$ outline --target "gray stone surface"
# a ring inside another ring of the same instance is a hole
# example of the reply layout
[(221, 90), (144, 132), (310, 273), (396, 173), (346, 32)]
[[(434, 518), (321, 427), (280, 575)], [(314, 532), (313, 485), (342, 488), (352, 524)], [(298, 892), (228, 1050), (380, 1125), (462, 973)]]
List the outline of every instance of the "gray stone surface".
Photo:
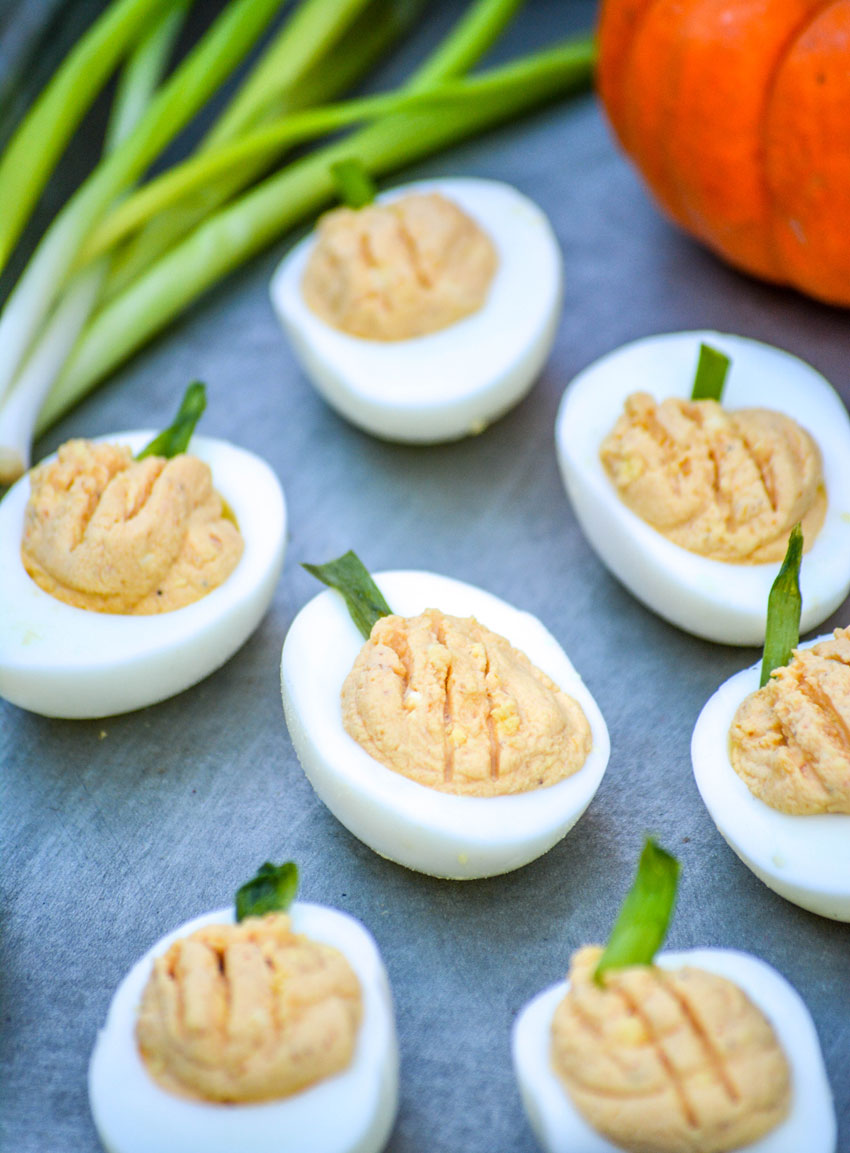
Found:
[[(523, 1114), (510, 1066), (508, 1030), (527, 998), (562, 975), (573, 947), (606, 937), (647, 830), (680, 856), (684, 876), (670, 946), (720, 945), (748, 949), (775, 965), (805, 996), (819, 1031), (840, 1117), (840, 1150), (850, 1150), (848, 928), (803, 912), (764, 888), (727, 848), (700, 802), (689, 767), (689, 736), (699, 710), (717, 684), (757, 655), (701, 642), (660, 621), (627, 594), (593, 556), (574, 520), (557, 472), (552, 427), (559, 398), (574, 374), (597, 356), (634, 337), (668, 330), (714, 327), (776, 343), (812, 362), (850, 399), (846, 314), (740, 277), (666, 225), (611, 142), (593, 97), (545, 111), (417, 167), (410, 176), (464, 173), (506, 179), (537, 200), (555, 225), (566, 261), (566, 300), (554, 353), (537, 387), (518, 409), (477, 438), (426, 450), (380, 443), (348, 426), (322, 403), (296, 367), (268, 304), (267, 283), (285, 242), (228, 280), (42, 440), (39, 456), (69, 437), (161, 423), (189, 378), (206, 379), (211, 400), (203, 428), (263, 455), (279, 473), (289, 501), (291, 533), (285, 567), (271, 610), (256, 634), (224, 669), (175, 699), (135, 714), (93, 722), (48, 721), (0, 702), (3, 839), (2, 1034), (3, 1148), (22, 1153), (99, 1149), (86, 1098), (87, 1060), (114, 989), (134, 960), (175, 924), (224, 902), (262, 860), (293, 857), (301, 864), (303, 897), (339, 907), (361, 918), (378, 939), (394, 989), (402, 1054), (402, 1097), (391, 1153), (530, 1153), (536, 1146)], [(371, 567), (425, 567), (480, 585), (538, 615), (563, 643), (604, 711), (613, 744), (608, 773), (590, 810), (563, 842), (534, 864), (503, 878), (460, 884), (434, 881), (381, 860), (338, 824), (312, 792), (297, 763), (283, 721), (278, 684), (279, 652), (291, 618), (317, 589), (299, 562), (326, 559), (354, 546)], [(594, 6), (540, 1), (523, 14), (503, 50), (519, 50), (590, 21)], [(432, 20), (380, 79), (400, 75), (438, 32)], [(848, 622), (847, 605), (825, 627)]]

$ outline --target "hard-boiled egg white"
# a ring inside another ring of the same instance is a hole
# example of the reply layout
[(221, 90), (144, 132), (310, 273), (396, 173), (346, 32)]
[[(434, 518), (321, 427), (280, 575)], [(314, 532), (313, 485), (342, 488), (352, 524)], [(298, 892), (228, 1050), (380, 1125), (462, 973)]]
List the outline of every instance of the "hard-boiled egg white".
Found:
[(338, 948), (346, 957), (361, 983), (364, 1011), (353, 1062), (346, 1070), (288, 1098), (263, 1103), (221, 1104), (180, 1097), (165, 1090), (149, 1075), (134, 1041), (137, 1010), (155, 958), (165, 952), (173, 942), (208, 924), (233, 922), (233, 909), (224, 909), (197, 918), (164, 937), (132, 969), (117, 989), (92, 1055), (89, 1071), (89, 1100), (98, 1133), (108, 1153), (234, 1153), (239, 1149), (256, 1153), (379, 1153), (388, 1139), (398, 1106), (398, 1056), (392, 1000), (387, 977), (373, 938), (359, 922), (341, 911), (297, 901), (290, 910), (294, 931)]
[(468, 178), (444, 178), (400, 186), (377, 198), (387, 202), (407, 194), (439, 192), (459, 205), (489, 236), (497, 249), (499, 264), (485, 303), (477, 312), (440, 331), (412, 339), (390, 342), (360, 339), (333, 328), (308, 309), (301, 292), (301, 279), (316, 239), (312, 236), (297, 245), (278, 267), (271, 283), (271, 298), (300, 364), (323, 398), (352, 423), (377, 436), (394, 441), (429, 443), (455, 439), (479, 432), (512, 407), (530, 390), (552, 348), (562, 295), (562, 263), (557, 241), (547, 218), (535, 204), (511, 186), (494, 181)]
[[(741, 860), (770, 888), (792, 902), (819, 915), (850, 922), (850, 815), (828, 814), (798, 816), (781, 813), (753, 795), (731, 765), (728, 734), (739, 704), (759, 687), (760, 665), (754, 665), (726, 680), (703, 707), (692, 735), (691, 754), (696, 783), (716, 827)], [(821, 637), (800, 647), (806, 648), (829, 638)]]
[[(660, 954), (654, 963), (669, 970), (687, 965), (715, 973), (737, 983), (769, 1019), (792, 1069), (792, 1110), (785, 1121), (762, 1139), (746, 1146), (747, 1153), (834, 1153), (836, 1138), (835, 1114), (817, 1034), (808, 1009), (793, 987), (773, 968), (750, 954), (724, 949), (701, 949)], [(579, 1114), (551, 1067), (551, 1031), (554, 1012), (570, 986), (563, 981), (539, 994), (524, 1008), (515, 1022), (512, 1043), (513, 1063), (526, 1114), (541, 1146), (548, 1153), (622, 1153), (621, 1149), (597, 1133)]]
[(839, 606), (850, 588), (850, 419), (840, 398), (825, 379), (806, 363), (776, 348), (741, 337), (703, 331), (649, 337), (621, 347), (583, 370), (566, 391), (556, 421), (556, 444), (563, 477), (576, 516), (589, 542), (614, 575), (637, 597), (660, 616), (695, 635), (725, 644), (752, 645), (763, 642), (768, 594), (780, 563), (745, 565), (725, 563), (700, 556), (673, 543), (631, 511), (619, 497), (599, 458), (600, 445), (620, 414), (629, 393), (645, 390), (658, 401), (670, 396), (690, 397), (700, 343), (709, 343), (732, 358), (722, 402), (726, 408), (765, 407), (786, 413), (807, 429), (821, 448), (828, 501), (825, 523), (802, 564), (803, 632), (814, 628)]
[[(0, 696), (23, 708), (51, 717), (90, 718), (119, 714), (161, 701), (191, 686), (224, 664), (254, 631), (269, 606), (282, 565), (286, 533), (286, 511), (283, 493), (274, 472), (257, 456), (223, 441), (194, 436), (189, 450), (211, 466), (214, 485), (232, 510), (244, 539), (244, 554), (227, 580), (199, 601), (170, 612), (151, 616), (104, 614), (72, 607), (44, 592), (27, 574), (19, 557), (25, 512), (30, 490), (29, 477), (23, 477), (0, 502)], [(136, 453), (155, 435), (142, 431), (116, 434), (101, 439), (127, 445)]]
[(374, 578), (394, 613), (413, 617), (431, 606), (459, 617), (470, 616), (507, 639), (581, 705), (591, 727), (593, 747), (583, 767), (572, 776), (552, 786), (516, 795), (487, 798), (451, 796), (410, 780), (377, 762), (343, 729), (340, 696), (343, 683), (364, 641), (349, 615), (341, 595), (329, 590), (318, 595), (299, 612), (287, 635), (282, 653), (281, 678), (284, 709), (291, 739), (306, 774), (318, 794), (335, 816), (352, 832), (380, 855), (417, 871), (444, 878), (460, 879), (490, 876), (514, 870), (543, 854), (565, 835), (588, 806), (601, 781), (609, 755), (609, 736), (599, 708), (558, 642), (536, 618), (471, 585), (430, 573), (410, 571), (381, 573)]

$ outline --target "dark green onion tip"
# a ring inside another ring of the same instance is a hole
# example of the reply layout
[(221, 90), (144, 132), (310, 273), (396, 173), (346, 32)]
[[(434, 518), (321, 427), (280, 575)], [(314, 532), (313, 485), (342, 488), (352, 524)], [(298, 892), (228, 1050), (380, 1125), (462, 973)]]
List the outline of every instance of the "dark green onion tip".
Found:
[(639, 862), (635, 881), (624, 901), (605, 950), (594, 972), (594, 980), (602, 985), (604, 974), (609, 970), (638, 965), (650, 965), (666, 934), (674, 907), (680, 866), (678, 861), (652, 838), (647, 838)]
[(391, 615), (392, 611), (366, 568), (354, 552), (350, 550), (337, 559), (321, 565), (303, 564), (303, 568), (324, 583), (342, 594), (354, 623), (365, 639), (369, 639), (373, 625), (383, 616)]
[(355, 158), (348, 158), (333, 163), (330, 168), (340, 201), (351, 209), (360, 209), (372, 203), (377, 195), (377, 186), (361, 161)]
[(187, 386), (177, 414), (172, 424), (158, 435), (136, 455), (137, 461), (149, 456), (157, 456), (171, 458), (186, 451), (197, 424), (206, 407), (206, 389), (203, 383), (196, 381)]
[(766, 684), (774, 670), (788, 664), (792, 657), (794, 649), (798, 646), (802, 603), (799, 578), (804, 542), (801, 526), (798, 522), (791, 531), (785, 557), (769, 594), (760, 687)]
[(730, 358), (718, 350), (703, 343), (700, 346), (699, 357), (691, 397), (693, 401), (709, 399), (720, 404), (730, 364)]
[(266, 862), (260, 866), (256, 876), (240, 887), (236, 894), (235, 902), (236, 920), (240, 922), (248, 917), (260, 917), (272, 912), (282, 912), (288, 910), (294, 900), (298, 886), (298, 869), (294, 862), (289, 861), (279, 865)]

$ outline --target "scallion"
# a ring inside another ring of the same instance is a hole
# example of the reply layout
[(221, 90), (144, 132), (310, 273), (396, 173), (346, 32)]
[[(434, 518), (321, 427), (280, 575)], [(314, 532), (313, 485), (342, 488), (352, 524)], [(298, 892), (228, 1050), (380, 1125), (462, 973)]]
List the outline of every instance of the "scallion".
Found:
[(606, 948), (594, 972), (596, 982), (602, 984), (605, 973), (613, 969), (650, 964), (665, 937), (673, 911), (680, 867), (678, 861), (652, 838), (647, 838), (640, 858), (634, 883), (626, 897), (612, 931)]
[(345, 601), (353, 621), (365, 639), (369, 639), (374, 624), (384, 616), (390, 615), (392, 611), (366, 568), (354, 552), (350, 550), (337, 559), (320, 565), (302, 564), (304, 568), (322, 582), (341, 593)]
[(171, 458), (186, 451), (196, 426), (206, 407), (206, 390), (203, 383), (197, 381), (190, 384), (186, 389), (176, 416), (171, 425), (161, 432), (137, 454), (136, 459), (140, 460), (150, 456), (157, 456)]
[(372, 203), (377, 193), (377, 186), (360, 161), (355, 157), (349, 157), (335, 162), (331, 166), (331, 173), (341, 201), (344, 205), (352, 209), (360, 209)]
[(691, 397), (692, 401), (705, 400), (713, 400), (720, 404), (731, 360), (725, 354), (705, 343), (701, 343), (698, 361)]
[(760, 680), (760, 688), (767, 683), (773, 670), (787, 665), (799, 643), (799, 636), (802, 602), (799, 579), (804, 542), (801, 526), (798, 522), (791, 531), (785, 557), (769, 594), (768, 601), (765, 638)]
[(290, 861), (277, 866), (268, 861), (261, 865), (255, 877), (240, 887), (235, 896), (235, 915), (238, 923), (249, 917), (260, 917), (273, 912), (285, 912), (290, 908), (297, 892), (299, 878), (296, 864)]

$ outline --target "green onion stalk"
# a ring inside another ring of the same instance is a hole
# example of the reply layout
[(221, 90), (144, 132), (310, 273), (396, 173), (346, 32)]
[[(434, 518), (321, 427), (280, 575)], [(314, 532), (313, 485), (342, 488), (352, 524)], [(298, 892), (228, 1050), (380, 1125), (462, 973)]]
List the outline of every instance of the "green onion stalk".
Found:
[[(38, 341), (0, 407), (0, 484), (19, 475), (28, 465), (33, 426), (41, 405), (72, 350), (101, 293), (110, 263), (104, 258), (92, 263), (75, 277), (53, 311)], [(116, 150), (132, 133), (146, 111), (160, 82), (187, 10), (187, 4), (181, 4), (159, 17), (150, 33), (141, 40), (124, 67), (107, 129), (104, 151), (107, 156)]]
[[(373, 176), (379, 176), (511, 118), (536, 105), (587, 86), (593, 67), (593, 45), (589, 38), (580, 38), (465, 81), (463, 97), (452, 110), (408, 112), (392, 115), (342, 141), (326, 147), (295, 162), (207, 220), (92, 318), (40, 412), (36, 432), (42, 431), (104, 379), (115, 368), (228, 273), (334, 198), (335, 188), (330, 166), (337, 161), (355, 156)], [(476, 92), (476, 84), (489, 81), (493, 89), (486, 95)]]

